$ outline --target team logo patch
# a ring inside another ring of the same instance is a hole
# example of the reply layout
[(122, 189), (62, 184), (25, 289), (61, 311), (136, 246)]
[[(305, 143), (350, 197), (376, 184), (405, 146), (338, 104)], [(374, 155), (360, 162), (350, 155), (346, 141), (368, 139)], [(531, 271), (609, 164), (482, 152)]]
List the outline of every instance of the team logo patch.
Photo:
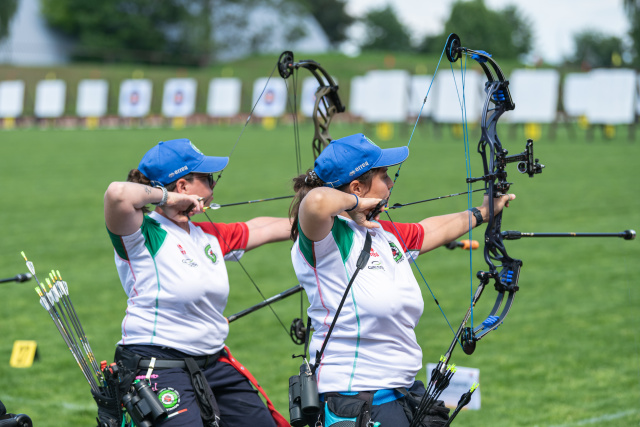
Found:
[(207, 257), (211, 260), (213, 264), (216, 264), (217, 260), (217, 257), (210, 245), (209, 243), (205, 248), (205, 253)]
[(171, 388), (164, 388), (158, 392), (158, 397), (163, 405), (167, 410), (171, 410), (175, 409), (179, 406), (180, 402), (180, 395), (175, 389)]
[(397, 246), (392, 242), (389, 242), (390, 247), (392, 252), (392, 255), (396, 263), (397, 263), (401, 262), (404, 258), (404, 256)]
[(200, 154), (203, 154), (190, 140), (189, 143), (193, 150)]

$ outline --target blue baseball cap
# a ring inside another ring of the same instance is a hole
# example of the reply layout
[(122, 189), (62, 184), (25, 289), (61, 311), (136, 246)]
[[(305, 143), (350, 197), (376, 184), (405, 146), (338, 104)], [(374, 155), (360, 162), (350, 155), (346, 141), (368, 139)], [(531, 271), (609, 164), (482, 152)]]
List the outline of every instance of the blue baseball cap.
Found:
[(229, 157), (220, 157), (206, 156), (189, 140), (184, 138), (160, 142), (145, 154), (139, 164), (138, 170), (150, 180), (166, 185), (190, 173), (212, 173), (221, 171), (226, 167), (229, 161)]
[(366, 172), (374, 168), (387, 167), (399, 164), (406, 160), (409, 154), (408, 146), (383, 149), (379, 147), (363, 134), (361, 133), (334, 140), (323, 150), (314, 163), (314, 170), (319, 178), (325, 182), (325, 186), (336, 188), (349, 183)]

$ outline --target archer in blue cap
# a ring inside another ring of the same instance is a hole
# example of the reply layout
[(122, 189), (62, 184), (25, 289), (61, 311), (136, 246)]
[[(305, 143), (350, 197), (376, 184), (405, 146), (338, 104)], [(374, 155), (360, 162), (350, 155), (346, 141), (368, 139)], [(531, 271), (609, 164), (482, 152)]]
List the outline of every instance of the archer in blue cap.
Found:
[(147, 152), (142, 159), (138, 167), (139, 171), (153, 182), (158, 183), (163, 186), (167, 185), (188, 174), (193, 173), (209, 174), (222, 171), (227, 165), (229, 161), (229, 157), (221, 157), (205, 156), (189, 139), (175, 139), (177, 140), (162, 141)]
[[(246, 374), (223, 361), (235, 361), (224, 344), (230, 330), (224, 312), (231, 288), (225, 260), (238, 260), (246, 252), (268, 243), (287, 240), (291, 225), (288, 218), (260, 217), (236, 223), (191, 222), (191, 216), (202, 212), (212, 202), (215, 183), (213, 173), (222, 171), (229, 163), (229, 158), (204, 155), (188, 138), (158, 142), (144, 155), (137, 168), (130, 171), (127, 182), (112, 182), (104, 196), (105, 223), (113, 246), (115, 263), (127, 300), (126, 314), (122, 322), (122, 337), (118, 344), (115, 359), (137, 375), (153, 375), (153, 385), (167, 408), (169, 416), (162, 426), (212, 425), (216, 424), (235, 426), (274, 426), (283, 418), (276, 412), (272, 415), (252, 386)], [(117, 406), (112, 419), (121, 419)], [(98, 414), (108, 414), (114, 407), (108, 407)], [(146, 205), (156, 205), (151, 213)]]
[[(402, 395), (424, 395), (424, 384), (415, 379), (422, 365), (422, 353), (414, 332), (424, 308), (421, 290), (412, 272), (411, 263), (415, 257), (456, 239), (485, 220), (491, 201), (497, 214), (514, 195), (505, 195), (492, 201), (485, 199), (482, 205), (471, 212), (465, 211), (425, 218), (413, 223), (401, 223), (381, 220), (375, 209), (387, 202), (394, 184), (388, 173), (388, 168), (406, 161), (409, 153), (407, 147), (380, 148), (362, 133), (331, 141), (318, 157), (313, 169), (293, 179), (296, 195), (289, 214), (294, 220), (290, 235), (295, 241), (291, 253), (294, 270), (309, 299), (308, 313), (314, 332), (310, 340), (309, 353), (319, 392), (326, 397), (321, 419), (336, 422), (353, 419), (354, 414), (343, 408), (358, 407), (367, 418), (355, 420), (355, 425), (380, 423), (386, 426), (408, 427), (411, 423), (406, 414), (414, 410)], [(435, 402), (428, 425), (445, 425), (448, 411), (443, 402)]]

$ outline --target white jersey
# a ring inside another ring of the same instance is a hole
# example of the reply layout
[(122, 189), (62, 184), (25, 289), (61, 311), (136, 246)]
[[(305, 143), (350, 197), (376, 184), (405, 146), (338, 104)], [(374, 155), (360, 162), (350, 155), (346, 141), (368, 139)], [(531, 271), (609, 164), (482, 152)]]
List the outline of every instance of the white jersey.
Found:
[[(372, 237), (371, 255), (365, 268), (358, 273), (328, 341), (316, 374), (319, 392), (349, 392), (410, 387), (422, 365), (422, 352), (417, 342), (414, 330), (423, 311), (423, 299), (407, 258), (410, 254), (416, 257), (424, 237), (424, 229), (418, 224), (395, 224), (380, 220), (381, 228), (368, 230)], [(310, 304), (308, 311), (314, 329), (309, 352), (312, 359), (321, 347), (348, 284), (356, 269), (356, 263), (364, 245), (367, 229), (344, 217), (336, 217), (330, 234), (321, 241), (312, 242), (301, 233), (291, 251), (294, 269), (309, 298)]]
[(202, 355), (215, 353), (222, 349), (229, 330), (228, 323), (223, 315), (229, 292), (229, 284), (225, 261), (237, 259), (242, 256), (248, 240), (248, 229), (245, 223), (225, 224), (189, 223), (190, 234), (156, 212), (146, 216), (140, 229), (128, 236), (118, 236), (109, 232), (115, 251), (115, 262), (122, 285), (128, 297), (126, 314), (122, 323), (122, 338), (119, 344), (128, 345), (138, 344), (170, 347), (191, 355)]

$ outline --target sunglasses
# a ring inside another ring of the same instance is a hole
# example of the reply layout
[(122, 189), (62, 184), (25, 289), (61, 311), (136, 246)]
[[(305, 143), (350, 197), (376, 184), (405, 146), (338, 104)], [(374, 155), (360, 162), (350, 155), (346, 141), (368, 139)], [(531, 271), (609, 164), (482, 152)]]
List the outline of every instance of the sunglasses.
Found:
[(194, 176), (199, 179), (205, 179), (205, 177), (210, 188), (213, 188), (215, 184), (215, 179), (214, 181), (213, 173), (208, 173), (210, 174), (198, 174)]

